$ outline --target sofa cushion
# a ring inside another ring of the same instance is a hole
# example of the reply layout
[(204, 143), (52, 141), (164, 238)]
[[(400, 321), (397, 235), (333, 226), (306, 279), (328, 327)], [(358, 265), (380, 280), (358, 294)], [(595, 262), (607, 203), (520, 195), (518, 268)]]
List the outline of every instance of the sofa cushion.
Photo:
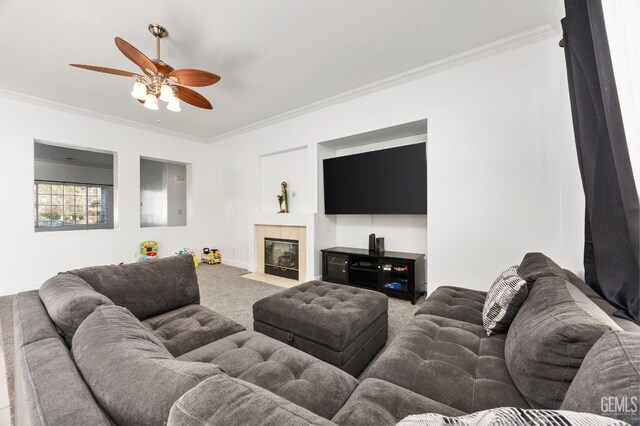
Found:
[(14, 298), (13, 312), (15, 369), (15, 404), (14, 411), (16, 425), (112, 425), (109, 419), (96, 402), (76, 366), (67, 347), (58, 333), (36, 291), (30, 291), (17, 294)]
[(319, 281), (310, 281), (261, 299), (253, 305), (253, 314), (254, 320), (289, 332), (301, 337), (318, 342), (336, 351), (342, 351), (375, 320), (387, 313), (388, 299), (384, 294), (369, 290)]
[(522, 394), (530, 405), (534, 408), (558, 409), (586, 354), (603, 334), (611, 330), (619, 330), (618, 326), (582, 292), (564, 279), (556, 277), (538, 278), (526, 300), (520, 309), (509, 329), (505, 350), (505, 356), (510, 374)]
[[(561, 406), (563, 410), (586, 412), (607, 416), (633, 424), (640, 424), (640, 416), (637, 399), (640, 395), (640, 334), (622, 331), (611, 331), (602, 336), (587, 354), (573, 381), (569, 387)], [(632, 404), (632, 397), (636, 397), (635, 408)]]
[(449, 286), (442, 286), (434, 290), (416, 312), (415, 315), (428, 314), (468, 322), (473, 324), (482, 325), (482, 312), (487, 293), (480, 291), (457, 287)]
[(70, 273), (61, 273), (44, 282), (39, 291), (39, 295), (51, 318), (62, 332), (69, 343), (78, 327), (97, 307), (104, 305), (114, 305), (110, 299), (94, 290), (88, 283), (78, 276)]
[(602, 299), (602, 296), (600, 295), (591, 287), (583, 280), (574, 273), (567, 269), (563, 270), (566, 275), (568, 281), (584, 293), (588, 297), (593, 300), (596, 299)]
[(197, 348), (232, 334), (245, 330), (243, 326), (228, 318), (200, 305), (190, 305), (144, 320), (143, 323), (169, 351), (172, 355), (176, 357)]
[(410, 416), (399, 422), (396, 426), (438, 426), (461, 425), (489, 425), (530, 426), (534, 425), (549, 426), (628, 426), (627, 423), (612, 420), (608, 418), (591, 414), (557, 410), (546, 410), (524, 409), (509, 407), (501, 407), (457, 417), (452, 417), (431, 413)]
[(504, 347), (506, 334), (487, 336), (483, 326), (466, 322), (424, 314), (415, 316), (408, 325), (391, 343), (370, 369), (367, 376), (391, 382), (428, 398), (466, 413), (505, 405), (519, 407), (528, 407), (512, 380), (506, 368), (504, 357)]
[(632, 320), (615, 315), (619, 310), (611, 304), (580, 278), (572, 272), (565, 269), (564, 271), (568, 277), (568, 281), (570, 282), (585, 294), (593, 302), (601, 309), (611, 317), (614, 322), (624, 330), (636, 333), (640, 333), (640, 326)]
[(521, 305), (527, 297), (528, 291), (526, 283), (517, 273), (517, 265), (507, 269), (500, 274), (489, 290), (483, 308), (483, 325), (488, 335), (497, 334), (506, 332), (518, 311)]
[(192, 256), (187, 255), (164, 258), (154, 262), (142, 262), (122, 265), (102, 266), (92, 267), (74, 270), (69, 272), (82, 278), (97, 291), (111, 299), (116, 305), (128, 308), (138, 319), (144, 319), (188, 305), (199, 303), (199, 289)]
[(213, 364), (180, 361), (174, 358), (155, 337), (127, 309), (116, 306), (103, 306), (96, 309), (80, 326), (75, 334), (72, 352), (78, 367), (96, 399), (113, 420), (118, 424), (152, 425), (163, 424), (167, 421), (171, 407), (175, 401), (187, 391), (205, 379), (221, 373), (220, 369)]
[[(595, 290), (582, 279), (570, 270), (561, 268), (552, 260), (540, 253), (528, 253), (519, 267), (520, 273), (527, 275), (527, 280), (531, 286), (536, 278), (547, 277), (559, 277), (564, 279), (574, 285), (600, 308), (610, 316), (618, 310), (606, 300)], [(612, 317), (613, 320), (620, 325), (616, 318)]]
[(178, 359), (213, 363), (219, 366), (231, 377), (238, 378), (262, 387), (327, 419), (332, 418), (348, 398), (359, 382), (343, 371), (279, 341), (252, 331), (244, 331), (221, 339), (183, 355)]
[(261, 425), (265, 426), (298, 425), (302, 426), (321, 425), (334, 425), (331, 422), (267, 390), (247, 382), (221, 374), (205, 380), (182, 396), (173, 406), (169, 415), (168, 426), (210, 426), (233, 425)]
[(568, 279), (564, 269), (559, 266), (552, 260), (544, 254), (537, 252), (532, 252), (525, 255), (518, 268), (518, 275), (519, 275), (528, 282), (533, 282), (542, 277), (562, 277), (560, 278)]
[(370, 378), (363, 381), (356, 389), (347, 402), (331, 421), (339, 425), (394, 425), (400, 420), (409, 415), (418, 413), (431, 412), (452, 416), (464, 414), (458, 410), (405, 389), (392, 383), (377, 379)]

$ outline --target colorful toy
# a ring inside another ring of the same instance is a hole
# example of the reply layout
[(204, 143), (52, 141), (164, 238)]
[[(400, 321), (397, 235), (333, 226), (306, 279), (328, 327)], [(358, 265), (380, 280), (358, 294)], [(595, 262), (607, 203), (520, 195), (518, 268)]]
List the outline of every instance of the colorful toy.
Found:
[(216, 264), (222, 264), (222, 257), (218, 249), (203, 248), (201, 258), (201, 262), (211, 264), (211, 265)]
[(158, 243), (155, 241), (144, 241), (139, 244), (139, 257), (138, 261), (143, 262), (148, 262), (157, 260), (159, 257), (157, 256), (158, 248)]
[(197, 268), (199, 266), (198, 261), (195, 255), (195, 252), (192, 250), (188, 248), (184, 248), (175, 252), (176, 255), (182, 255), (186, 254), (191, 255), (193, 259), (194, 265)]

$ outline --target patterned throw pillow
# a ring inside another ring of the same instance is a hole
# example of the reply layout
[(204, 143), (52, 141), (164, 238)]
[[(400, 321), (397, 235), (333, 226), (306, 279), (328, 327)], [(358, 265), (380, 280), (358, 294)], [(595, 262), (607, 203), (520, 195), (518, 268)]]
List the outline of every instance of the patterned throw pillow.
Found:
[(569, 426), (573, 425), (596, 426), (630, 426), (628, 423), (610, 418), (592, 414), (578, 412), (558, 410), (542, 410), (502, 407), (478, 412), (458, 417), (449, 417), (433, 413), (407, 416), (395, 426), (490, 426), (498, 425), (521, 426), (537, 425), (542, 426)]
[(506, 332), (528, 294), (528, 289), (525, 280), (520, 277), (517, 272), (518, 264), (507, 269), (500, 274), (491, 287), (487, 294), (483, 308), (483, 326), (489, 336), (492, 335)]

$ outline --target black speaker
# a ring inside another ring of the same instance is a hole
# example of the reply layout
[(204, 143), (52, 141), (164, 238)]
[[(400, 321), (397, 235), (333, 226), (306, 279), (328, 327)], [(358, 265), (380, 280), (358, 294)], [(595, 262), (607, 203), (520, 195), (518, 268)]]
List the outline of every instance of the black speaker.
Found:
[(385, 251), (384, 242), (384, 237), (378, 237), (380, 238), (376, 238), (375, 245), (375, 252), (379, 253), (383, 253)]
[(376, 250), (376, 237), (373, 233), (369, 235), (369, 251), (371, 252), (375, 252)]

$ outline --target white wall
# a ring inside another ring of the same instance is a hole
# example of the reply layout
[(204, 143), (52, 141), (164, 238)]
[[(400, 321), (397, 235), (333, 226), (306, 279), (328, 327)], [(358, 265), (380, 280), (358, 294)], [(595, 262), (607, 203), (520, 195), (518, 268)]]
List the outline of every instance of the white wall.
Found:
[(631, 162), (637, 189), (640, 190), (640, 3), (636, 0), (606, 0), (602, 3), (612, 61), (617, 88)]
[(168, 163), (144, 158), (140, 160), (140, 224), (144, 227), (154, 227), (167, 225), (168, 221), (168, 194), (167, 187)]
[(96, 184), (113, 185), (113, 170), (109, 168), (92, 167), (41, 160), (34, 160), (34, 178), (40, 180), (47, 180), (65, 182), (74, 182)]
[(188, 165), (172, 163), (168, 163), (167, 172), (167, 222), (168, 226), (185, 226), (187, 222), (187, 169)]
[(368, 248), (368, 234), (375, 233), (379, 237), (385, 237), (385, 249), (391, 251), (398, 251), (427, 254), (427, 215), (337, 215), (336, 228), (336, 241), (338, 246), (345, 247)]
[(259, 157), (259, 199), (260, 211), (264, 213), (276, 213), (280, 210), (277, 198), (281, 191), (281, 184), (284, 180), (287, 183), (288, 209), (290, 213), (302, 213), (310, 211), (307, 204), (307, 177), (308, 173), (307, 160), (307, 150), (305, 146), (295, 149), (266, 155)]
[[(255, 163), (258, 156), (303, 146), (308, 146), (309, 182), (309, 200), (319, 200), (317, 143), (426, 118), (429, 122), (428, 165), (428, 282), (430, 291), (441, 285), (451, 284), (486, 290), (501, 270), (520, 261), (527, 251), (543, 251), (566, 267), (579, 271), (582, 248), (583, 209), (572, 130), (563, 52), (557, 45), (557, 36), (429, 75), (223, 140), (212, 146), (216, 186), (213, 197), (221, 203), (214, 205), (214, 233), (226, 257), (241, 265), (249, 262), (250, 215), (258, 210)], [(408, 251), (409, 247), (399, 246), (393, 248)]]
[[(60, 271), (91, 265), (133, 261), (139, 242), (152, 239), (160, 243), (160, 256), (172, 255), (175, 250), (188, 246), (196, 250), (215, 244), (210, 229), (214, 201), (210, 189), (212, 181), (208, 158), (210, 147), (194, 142), (43, 107), (14, 100), (0, 98), (0, 114), (2, 121), (0, 132), (0, 196), (2, 203), (0, 210), (0, 269), (3, 275), (0, 285), (0, 294), (9, 294), (28, 289), (38, 288), (44, 280)], [(48, 232), (34, 232), (33, 219), (34, 139), (60, 144), (114, 152), (117, 156), (115, 185), (116, 227), (112, 230), (99, 230)], [(187, 227), (140, 228), (139, 193), (140, 184), (139, 179), (140, 156), (166, 159), (193, 165), (192, 201)]]

